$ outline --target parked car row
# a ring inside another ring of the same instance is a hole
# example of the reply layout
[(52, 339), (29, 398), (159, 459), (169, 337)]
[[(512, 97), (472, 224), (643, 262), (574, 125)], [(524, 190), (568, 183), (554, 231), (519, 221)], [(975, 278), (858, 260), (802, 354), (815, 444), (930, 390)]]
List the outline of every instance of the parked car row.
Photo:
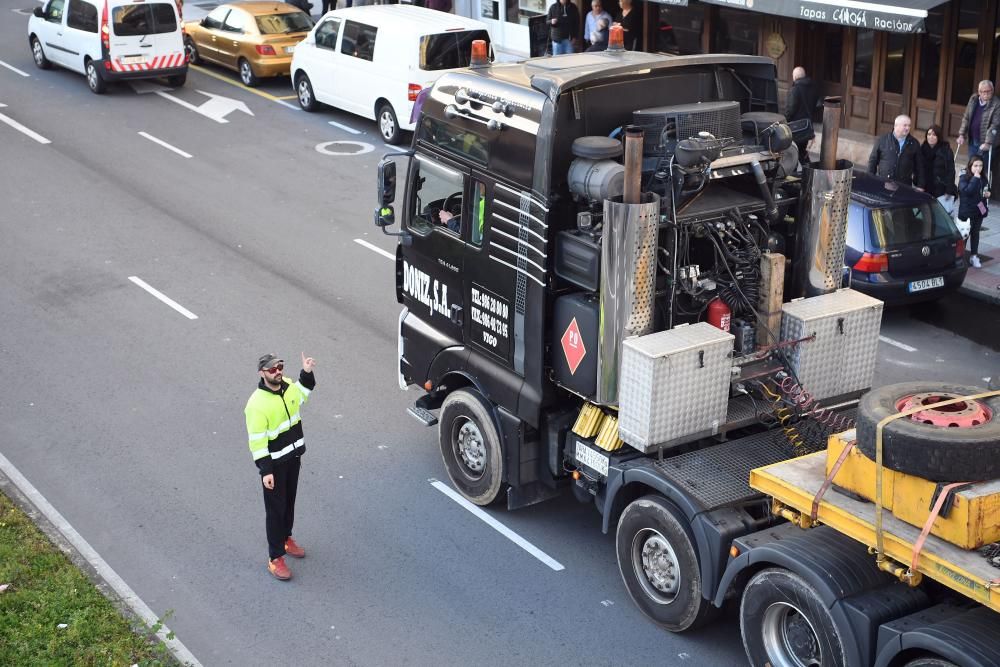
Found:
[(446, 71), (468, 66), (473, 40), (491, 40), (485, 23), (411, 5), (364, 6), (330, 11), (317, 22), (298, 8), (282, 2), (248, 1), (220, 5), (199, 21), (180, 22), (180, 2), (147, 2), (143, 0), (48, 0), (28, 21), (29, 44), (37, 67), (47, 68), (54, 64), (85, 74), (91, 91), (102, 94), (111, 80), (164, 78), (174, 87), (184, 86), (189, 63), (217, 65), (236, 71), (243, 85), (256, 86), (262, 78), (290, 76), (298, 102), (305, 111), (314, 111), (325, 104), (377, 121), (378, 133), (386, 143), (398, 144), (413, 127), (410, 116), (418, 94)]

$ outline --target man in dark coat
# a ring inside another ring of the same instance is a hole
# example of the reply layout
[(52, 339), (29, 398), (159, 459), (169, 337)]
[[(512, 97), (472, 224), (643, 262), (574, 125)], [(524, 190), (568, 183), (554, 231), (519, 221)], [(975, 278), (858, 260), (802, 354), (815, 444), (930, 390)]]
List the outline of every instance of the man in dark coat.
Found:
[(817, 94), (815, 86), (811, 79), (807, 76), (805, 69), (801, 66), (793, 68), (793, 86), (788, 92), (785, 117), (788, 122), (805, 119), (810, 119), (810, 127), (808, 135), (804, 133), (796, 138), (795, 143), (798, 149), (800, 162), (803, 166), (809, 163), (808, 146), (815, 136), (811, 126), (812, 115), (817, 103)]
[(577, 39), (581, 24), (579, 12), (572, 0), (558, 0), (549, 7), (548, 14), (550, 39), (552, 47), (552, 55), (570, 54), (574, 52), (574, 43)]
[(995, 99), (993, 82), (985, 80), (978, 84), (978, 93), (971, 96), (962, 118), (956, 143), (960, 146), (968, 139), (970, 157), (976, 154), (985, 156), (990, 149), (1000, 143), (1000, 100)]
[(893, 131), (879, 138), (872, 150), (868, 163), (868, 171), (881, 177), (907, 185), (911, 185), (920, 190), (924, 189), (924, 177), (925, 171), (919, 142), (910, 135), (911, 119), (905, 115), (896, 116)]

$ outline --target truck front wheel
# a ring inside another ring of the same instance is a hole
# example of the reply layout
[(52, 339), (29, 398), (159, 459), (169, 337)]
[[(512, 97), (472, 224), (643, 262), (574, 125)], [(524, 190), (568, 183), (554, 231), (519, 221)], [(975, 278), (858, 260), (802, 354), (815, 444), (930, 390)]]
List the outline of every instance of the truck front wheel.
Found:
[(480, 394), (472, 390), (460, 389), (448, 395), (441, 408), (439, 423), (439, 441), (442, 455), (449, 477), (456, 488), (465, 498), (478, 505), (485, 506), (496, 500), (501, 491), (503, 475), (503, 455), (501, 441), (489, 404)]
[(708, 621), (716, 609), (703, 595), (697, 556), (686, 530), (670, 509), (664, 499), (653, 494), (635, 500), (625, 508), (619, 521), (616, 536), (617, 557), (620, 571), (629, 594), (646, 616), (670, 631), (679, 632), (695, 628)]
[(751, 665), (769, 664), (778, 667), (821, 667), (846, 664), (843, 645), (832, 616), (817, 592), (800, 576), (781, 568), (771, 568), (760, 571), (752, 577), (744, 590), (740, 608), (740, 623), (743, 643)]

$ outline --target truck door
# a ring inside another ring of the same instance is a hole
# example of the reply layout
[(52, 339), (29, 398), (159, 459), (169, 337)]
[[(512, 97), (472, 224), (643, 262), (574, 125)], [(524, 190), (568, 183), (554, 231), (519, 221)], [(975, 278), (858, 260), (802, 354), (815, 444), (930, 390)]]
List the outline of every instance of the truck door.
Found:
[(401, 279), (397, 283), (402, 302), (409, 311), (457, 342), (464, 342), (463, 323), (466, 317), (462, 280), (464, 245), (462, 230), (466, 214), (469, 171), (456, 162), (440, 158), (429, 159), (418, 154), (410, 165), (406, 204), (408, 208), (407, 225), (413, 239), (410, 246), (399, 246)]

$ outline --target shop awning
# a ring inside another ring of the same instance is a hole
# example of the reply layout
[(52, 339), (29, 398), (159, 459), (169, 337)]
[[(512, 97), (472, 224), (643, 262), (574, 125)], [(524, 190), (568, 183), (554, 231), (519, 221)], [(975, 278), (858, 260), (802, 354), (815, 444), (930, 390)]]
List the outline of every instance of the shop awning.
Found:
[[(902, 33), (915, 33), (924, 32), (924, 22), (930, 9), (945, 3), (948, 0), (886, 0), (882, 2), (854, 0), (700, 0), (704, 3), (801, 19), (829, 23), (851, 27)], [(658, 0), (661, 4), (674, 5), (688, 5), (688, 0)]]

